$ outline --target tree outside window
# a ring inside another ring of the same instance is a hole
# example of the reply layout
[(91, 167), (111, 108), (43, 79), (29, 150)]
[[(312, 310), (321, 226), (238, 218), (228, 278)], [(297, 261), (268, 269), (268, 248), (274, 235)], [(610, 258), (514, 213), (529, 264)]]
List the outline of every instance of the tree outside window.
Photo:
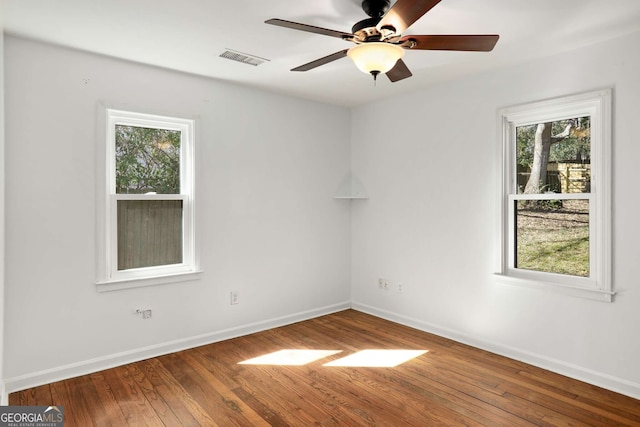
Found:
[(514, 267), (524, 269), (585, 277), (589, 277), (590, 252), (589, 239), (589, 199), (557, 199), (556, 194), (568, 194), (589, 193), (591, 185), (590, 160), (590, 115), (551, 122), (516, 127), (516, 151), (518, 194), (548, 194), (548, 199), (516, 200), (514, 209), (516, 217)]

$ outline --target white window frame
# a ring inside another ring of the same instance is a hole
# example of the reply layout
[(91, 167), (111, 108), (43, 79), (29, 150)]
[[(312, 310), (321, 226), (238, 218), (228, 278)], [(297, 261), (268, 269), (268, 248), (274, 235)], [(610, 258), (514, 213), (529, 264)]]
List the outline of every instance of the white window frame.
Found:
[[(198, 259), (196, 248), (194, 201), (194, 158), (195, 120), (127, 111), (102, 107), (100, 109), (104, 122), (105, 133), (104, 138), (103, 179), (98, 180), (102, 190), (102, 203), (98, 204), (100, 234), (98, 253), (100, 258), (98, 264), (98, 291), (105, 291), (178, 282), (197, 279), (199, 274)], [(118, 270), (117, 237), (117, 205), (119, 200), (181, 200), (183, 212), (183, 255), (181, 263), (176, 264)], [(120, 125), (180, 131), (181, 137), (180, 168), (180, 194), (116, 194), (116, 183), (115, 129), (116, 125)]]
[[(611, 302), (615, 293), (612, 288), (611, 255), (611, 162), (612, 124), (611, 89), (597, 91), (536, 102), (500, 110), (498, 116), (500, 157), (499, 191), (500, 197), (498, 238), (500, 250), (497, 275), (501, 282), (546, 289), (570, 295)], [(591, 116), (591, 193), (569, 194), (554, 194), (555, 199), (588, 199), (589, 206), (590, 277), (582, 277), (514, 268), (515, 235), (514, 228), (514, 201), (521, 199), (547, 199), (545, 195), (517, 195), (516, 154), (516, 127), (555, 121), (584, 116)]]

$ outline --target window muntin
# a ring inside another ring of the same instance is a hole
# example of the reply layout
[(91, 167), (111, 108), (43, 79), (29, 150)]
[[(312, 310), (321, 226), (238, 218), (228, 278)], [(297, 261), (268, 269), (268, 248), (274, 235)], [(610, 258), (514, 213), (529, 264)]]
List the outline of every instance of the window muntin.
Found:
[[(502, 110), (500, 114), (500, 124), (502, 128), (502, 174), (500, 187), (502, 192), (500, 239), (502, 243), (500, 275), (512, 283), (572, 290), (572, 294), (610, 301), (613, 294), (610, 277), (610, 145), (611, 141), (610, 90), (596, 92), (534, 103)], [(541, 140), (548, 144), (545, 150), (539, 150)]]
[(135, 281), (172, 276), (197, 272), (195, 251), (193, 201), (193, 150), (194, 124), (193, 120), (106, 109), (107, 120), (106, 155), (107, 193), (106, 204), (104, 265), (102, 283)]

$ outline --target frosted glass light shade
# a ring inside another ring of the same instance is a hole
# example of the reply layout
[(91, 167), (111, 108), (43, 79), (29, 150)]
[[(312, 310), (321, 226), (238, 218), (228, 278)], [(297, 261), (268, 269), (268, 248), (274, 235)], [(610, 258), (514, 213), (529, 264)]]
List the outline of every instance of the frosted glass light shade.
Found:
[(357, 45), (349, 49), (347, 53), (348, 57), (352, 59), (358, 68), (365, 73), (370, 74), (373, 72), (385, 73), (392, 69), (398, 60), (404, 56), (404, 49), (396, 45), (382, 42), (370, 42)]

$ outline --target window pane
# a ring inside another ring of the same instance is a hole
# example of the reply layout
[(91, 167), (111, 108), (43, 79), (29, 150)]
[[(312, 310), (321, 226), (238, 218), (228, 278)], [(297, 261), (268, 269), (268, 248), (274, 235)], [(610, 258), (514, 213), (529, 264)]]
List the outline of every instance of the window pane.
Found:
[(519, 200), (515, 202), (516, 228), (515, 232), (516, 258), (514, 263), (516, 268), (538, 271), (586, 277), (590, 276), (589, 265), (589, 200)]
[(118, 270), (165, 265), (178, 264), (182, 262), (182, 200), (119, 200), (117, 217), (118, 261)]
[(591, 171), (590, 162), (591, 154), (590, 117), (586, 116), (552, 122), (516, 127), (516, 153), (518, 194), (537, 194), (546, 192), (565, 193), (590, 193)]
[(180, 194), (180, 154), (181, 132), (176, 130), (155, 129), (131, 126), (115, 125), (116, 181), (116, 194), (143, 194), (153, 192), (160, 194)]

